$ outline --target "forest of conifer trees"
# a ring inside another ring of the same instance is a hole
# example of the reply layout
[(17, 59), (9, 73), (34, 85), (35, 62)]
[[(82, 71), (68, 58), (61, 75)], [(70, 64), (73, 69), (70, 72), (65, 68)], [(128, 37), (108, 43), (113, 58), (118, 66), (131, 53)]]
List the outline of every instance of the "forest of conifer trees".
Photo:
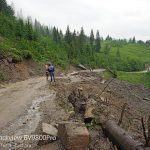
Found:
[(143, 70), (145, 63), (148, 63), (148, 61), (144, 61), (139, 59), (133, 55), (131, 56), (127, 55), (122, 52), (125, 46), (127, 50), (138, 46), (139, 49), (147, 48), (149, 44), (149, 40), (145, 43), (142, 41), (136, 41), (135, 37), (128, 40), (126, 39), (114, 39), (109, 35), (104, 39), (101, 35), (99, 29), (95, 33), (91, 28), (91, 32), (89, 36), (87, 36), (82, 26), (80, 31), (70, 31), (69, 24), (64, 34), (60, 28), (53, 26), (47, 26), (43, 25), (36, 19), (33, 21), (31, 17), (23, 18), (22, 14), (18, 14), (16, 18), (15, 13), (12, 7), (7, 4), (6, 0), (0, 0), (0, 37), (2, 42), (0, 42), (0, 49), (1, 59), (8, 57), (12, 57), (18, 61), (22, 61), (24, 59), (34, 59), (34, 60), (42, 63), (46, 63), (50, 61), (64, 69), (70, 64), (75, 65), (80, 63), (93, 68), (101, 67), (105, 68), (110, 67), (116, 70), (129, 71), (134, 71)]

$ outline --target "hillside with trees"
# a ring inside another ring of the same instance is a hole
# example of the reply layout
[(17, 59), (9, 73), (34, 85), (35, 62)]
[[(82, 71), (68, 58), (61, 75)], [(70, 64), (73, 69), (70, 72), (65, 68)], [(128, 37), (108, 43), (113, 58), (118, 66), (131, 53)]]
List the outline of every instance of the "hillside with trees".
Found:
[(44, 63), (51, 62), (57, 66), (61, 67), (62, 69), (66, 69), (70, 65), (82, 64), (90, 68), (105, 68), (109, 67), (117, 71), (140, 71), (145, 69), (145, 64), (150, 64), (150, 44), (149, 40), (145, 42), (141, 41), (136, 41), (136, 38), (134, 37), (128, 40), (126, 39), (115, 39), (108, 35), (105, 39), (101, 36), (99, 29), (95, 34), (92, 28), (89, 37), (85, 32), (82, 26), (80, 31), (70, 31), (69, 24), (64, 34), (61, 29), (54, 26), (47, 26), (43, 25), (38, 21), (35, 18), (34, 22), (31, 17), (23, 18), (21, 13), (16, 18), (13, 8), (7, 4), (6, 0), (0, 0), (0, 60), (8, 58), (12, 58), (12, 61), (17, 63), (23, 61), (23, 59), (32, 59), (37, 62)]

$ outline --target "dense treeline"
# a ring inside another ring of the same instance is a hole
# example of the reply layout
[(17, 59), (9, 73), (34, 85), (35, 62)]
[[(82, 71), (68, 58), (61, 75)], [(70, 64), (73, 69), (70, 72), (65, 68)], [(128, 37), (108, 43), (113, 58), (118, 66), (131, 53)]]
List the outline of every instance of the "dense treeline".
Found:
[[(11, 6), (7, 5), (6, 0), (0, 0), (0, 52), (1, 56), (0, 59), (8, 57), (12, 57), (15, 61), (22, 61), (23, 58), (28, 59), (33, 59), (40, 62), (46, 62), (51, 61), (57, 65), (61, 66), (63, 68), (67, 67), (68, 64), (76, 64), (81, 63), (93, 68), (96, 67), (110, 67), (117, 70), (134, 71), (140, 70), (144, 69), (144, 62), (140, 61), (140, 60), (129, 57), (123, 56), (120, 51), (123, 46), (130, 44), (146, 44), (142, 41), (136, 42), (135, 36), (129, 40), (123, 39), (125, 40), (115, 40), (108, 35), (105, 40), (100, 35), (99, 29), (97, 30), (95, 35), (93, 30), (91, 30), (90, 37), (86, 35), (83, 26), (80, 31), (70, 31), (69, 25), (64, 33), (56, 27), (50, 27), (43, 25), (37, 20), (33, 21), (31, 17), (26, 18), (28, 19), (23, 19), (22, 15), (18, 15), (18, 17), (14, 17), (14, 11)], [(113, 49), (116, 49), (115, 55), (111, 55)], [(149, 44), (150, 42), (148, 41), (145, 43)]]

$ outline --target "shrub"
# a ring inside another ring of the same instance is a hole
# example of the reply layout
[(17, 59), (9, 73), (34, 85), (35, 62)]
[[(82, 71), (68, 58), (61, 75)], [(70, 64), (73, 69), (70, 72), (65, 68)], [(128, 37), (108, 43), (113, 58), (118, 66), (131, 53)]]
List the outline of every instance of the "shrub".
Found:
[(24, 50), (21, 52), (22, 54), (21, 53), (22, 57), (28, 60), (32, 59), (32, 53), (31, 52), (27, 50)]
[(5, 55), (6, 55), (3, 49), (0, 48), (0, 60), (3, 59), (7, 58), (6, 57)]
[(0, 81), (4, 81), (8, 79), (7, 78), (5, 74), (0, 72)]
[(22, 61), (22, 57), (18, 55), (14, 54), (13, 54), (12, 58), (12, 62), (15, 63), (23, 62)]

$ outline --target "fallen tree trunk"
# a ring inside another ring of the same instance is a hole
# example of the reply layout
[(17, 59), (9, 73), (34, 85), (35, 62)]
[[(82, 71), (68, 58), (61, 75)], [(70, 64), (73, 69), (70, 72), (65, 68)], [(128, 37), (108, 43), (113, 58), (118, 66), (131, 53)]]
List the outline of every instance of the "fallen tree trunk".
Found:
[(109, 71), (112, 75), (113, 73), (114, 78), (118, 77), (117, 76), (117, 74), (109, 68), (106, 69)]
[(114, 121), (110, 120), (106, 121), (106, 122), (103, 129), (104, 129), (104, 131), (107, 137), (111, 140), (114, 145), (116, 145), (119, 150), (144, 150), (144, 148), (143, 144), (137, 141), (136, 141), (129, 136), (127, 132), (117, 125)]
[(87, 68), (81, 64), (78, 64), (77, 67), (83, 70), (87, 70)]

